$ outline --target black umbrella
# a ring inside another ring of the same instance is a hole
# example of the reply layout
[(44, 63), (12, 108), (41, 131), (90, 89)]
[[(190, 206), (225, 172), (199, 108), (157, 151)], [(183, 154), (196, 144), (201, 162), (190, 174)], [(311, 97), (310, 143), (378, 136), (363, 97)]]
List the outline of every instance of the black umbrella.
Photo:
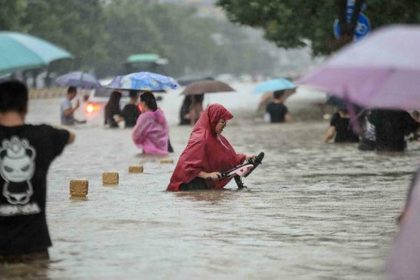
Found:
[(234, 89), (227, 84), (223, 82), (214, 80), (204, 80), (200, 81), (194, 82), (188, 85), (181, 93), (183, 95), (199, 95), (205, 93), (209, 93), (228, 92), (235, 91)]

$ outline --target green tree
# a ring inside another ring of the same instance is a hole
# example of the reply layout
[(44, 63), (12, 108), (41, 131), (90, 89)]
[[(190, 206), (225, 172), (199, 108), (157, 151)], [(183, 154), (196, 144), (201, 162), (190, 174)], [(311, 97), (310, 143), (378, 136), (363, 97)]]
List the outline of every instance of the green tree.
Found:
[[(179, 76), (184, 75), (186, 70), (190, 72), (206, 72), (212, 74), (220, 72), (227, 72), (240, 73), (245, 72), (259, 64), (259, 62), (265, 59), (265, 68), (272, 69), (273, 59), (259, 50), (258, 44), (236, 44), (242, 42), (246, 36), (232, 24), (228, 22), (219, 22), (210, 18), (197, 17), (195, 9), (183, 6), (170, 4), (153, 4), (148, 1), (126, 0), (113, 0), (105, 7), (106, 31), (111, 39), (107, 47), (108, 58), (102, 61), (98, 69), (101, 76), (124, 72), (123, 63), (129, 55), (139, 53), (155, 53), (168, 59), (169, 63), (166, 69), (169, 75)], [(212, 36), (219, 33), (225, 38), (229, 38), (229, 42), (222, 45), (216, 43)], [(260, 56), (255, 56), (259, 52)]]
[(120, 0), (114, 0), (104, 7), (105, 19), (105, 29), (110, 39), (106, 47), (108, 57), (99, 64), (99, 71), (101, 75), (108, 75), (116, 73), (123, 73), (123, 64), (129, 55), (139, 53), (153, 53), (162, 54), (162, 48), (161, 43), (163, 42), (161, 32), (160, 33), (152, 19), (154, 15), (149, 13), (149, 5), (144, 1)]
[(21, 25), (26, 27), (27, 32), (33, 35), (40, 37), (56, 44), (70, 51), (75, 56), (68, 67), (87, 70), (91, 69), (96, 62), (102, 59), (106, 56), (106, 52), (104, 48), (107, 38), (103, 28), (104, 22), (104, 17), (102, 11), (102, 6), (99, 0), (64, 0), (58, 1), (38, 0), (28, 2), (25, 16), (21, 19)]
[[(229, 19), (234, 22), (263, 29), (265, 33), (266, 38), (276, 43), (279, 47), (288, 48), (295, 48), (310, 45), (314, 55), (326, 54), (332, 51), (342, 44), (334, 39), (332, 32), (332, 26), (335, 19), (340, 17), (343, 12), (340, 8), (343, 0), (334, 1), (304, 0), (269, 0), (271, 1), (259, 0), (246, 1), (238, 0), (218, 0), (217, 4), (225, 10)], [(368, 0), (365, 12), (370, 19), (373, 28), (394, 23), (420, 23), (420, 1), (414, 0), (386, 1), (374, 0)]]
[(197, 10), (176, 5), (165, 4), (166, 5), (153, 6), (154, 14), (159, 15), (154, 18), (154, 22), (162, 35), (162, 47), (163, 55), (169, 58), (170, 62), (169, 67), (169, 71), (178, 75), (182, 75), (185, 69), (187, 68), (193, 71), (199, 71), (205, 69), (212, 69), (217, 47), (210, 37), (213, 32), (212, 21), (205, 18), (199, 18), (195, 16)]
[[(159, 4), (154, 1), (142, 0), (62, 0), (58, 1), (44, 0), (0, 0), (0, 25), (1, 29), (25, 32), (42, 38), (69, 50), (75, 58), (70, 60), (54, 62), (49, 66), (49, 70), (59, 72), (74, 70), (95, 70), (98, 76), (102, 77), (125, 73), (124, 62), (129, 55), (139, 53), (155, 53), (168, 59), (167, 73), (174, 76), (182, 76), (185, 72), (215, 74), (219, 72), (241, 73), (254, 71), (259, 68), (269, 71), (273, 68), (274, 60), (259, 46), (258, 42), (250, 42), (245, 34), (230, 22), (220, 22), (214, 19), (199, 17), (196, 10), (192, 7), (170, 4)], [(216, 41), (214, 35), (219, 35), (222, 41)]]
[(0, 30), (23, 30), (24, 28), (20, 22), (22, 18), (25, 14), (27, 4), (27, 0), (12, 0), (14, 1), (6, 0), (0, 0)]

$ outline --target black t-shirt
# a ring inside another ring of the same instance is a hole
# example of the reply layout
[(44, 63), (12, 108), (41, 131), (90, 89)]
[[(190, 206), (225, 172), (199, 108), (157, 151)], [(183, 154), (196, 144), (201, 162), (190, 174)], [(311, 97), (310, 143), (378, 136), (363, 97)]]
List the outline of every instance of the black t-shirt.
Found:
[(46, 221), (46, 179), (48, 170), (51, 163), (63, 150), (69, 139), (69, 131), (61, 129), (57, 129), (47, 125), (20, 125), (22, 126), (8, 127), (0, 126), (0, 247), (0, 255), (11, 255), (41, 251), (51, 246), (51, 242)]
[(137, 106), (133, 104), (128, 104), (126, 105), (125, 105), (122, 111), (122, 116), (124, 119), (125, 123), (125, 127), (134, 127), (138, 118), (140, 114), (140, 110), (139, 110), (138, 106)]
[(348, 118), (342, 118), (338, 112), (334, 113), (331, 120), (330, 125), (335, 127), (336, 130), (335, 143), (356, 142), (360, 141), (359, 140), (359, 137), (353, 131), (350, 123), (350, 119)]
[(394, 110), (372, 110), (369, 119), (371, 123), (375, 125), (376, 139), (376, 146), (377, 150), (382, 151), (403, 151), (406, 146), (404, 135), (407, 134), (413, 130), (413, 122), (415, 127), (418, 126), (408, 113), (404, 111)]
[(266, 110), (270, 115), (270, 119), (271, 123), (275, 123), (284, 122), (285, 120), (285, 116), (288, 112), (288, 111), (287, 107), (283, 104), (281, 103), (277, 103), (271, 102), (267, 105)]

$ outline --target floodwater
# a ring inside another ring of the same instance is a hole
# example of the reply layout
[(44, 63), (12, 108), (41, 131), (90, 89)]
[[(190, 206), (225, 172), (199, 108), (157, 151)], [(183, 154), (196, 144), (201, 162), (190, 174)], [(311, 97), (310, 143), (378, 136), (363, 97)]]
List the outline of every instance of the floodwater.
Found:
[[(303, 94), (290, 99), (290, 110), (298, 120), (291, 124), (273, 125), (265, 123), (253, 114), (258, 96), (251, 95), (252, 85), (236, 85), (240, 92), (227, 94), (214, 94), (206, 98), (206, 103), (221, 102), (235, 113), (235, 119), (230, 122), (224, 132), (238, 152), (255, 153), (264, 151), (266, 155), (262, 165), (244, 180), (248, 190), (237, 191), (233, 181), (226, 191), (169, 193), (164, 191), (174, 168), (174, 164), (160, 164), (159, 159), (141, 158), (131, 142), (129, 129), (112, 130), (93, 125), (79, 126), (73, 129), (78, 138), (51, 166), (48, 183), (48, 220), (53, 246), (50, 250), (51, 262), (28, 265), (11, 265), (0, 268), (0, 279), (30, 278), (35, 279), (384, 279), (384, 267), (392, 239), (397, 229), (395, 220), (403, 204), (410, 178), (419, 161), (420, 144), (411, 142), (405, 154), (379, 154), (372, 152), (359, 152), (354, 145), (321, 144), (321, 140), (328, 125), (322, 118), (320, 109), (312, 103), (323, 98)], [(177, 153), (170, 156), (175, 161), (185, 146), (191, 127), (177, 127), (177, 113), (181, 99), (176, 92), (165, 96), (161, 104), (171, 124), (171, 141)], [(32, 100), (28, 121), (58, 123), (58, 99)], [(88, 200), (69, 200), (69, 180), (79, 178), (89, 179)], [(120, 182), (117, 187), (102, 186), (101, 174), (107, 171), (119, 172)], [(128, 174), (128, 166), (140, 163), (144, 163), (144, 174)]]

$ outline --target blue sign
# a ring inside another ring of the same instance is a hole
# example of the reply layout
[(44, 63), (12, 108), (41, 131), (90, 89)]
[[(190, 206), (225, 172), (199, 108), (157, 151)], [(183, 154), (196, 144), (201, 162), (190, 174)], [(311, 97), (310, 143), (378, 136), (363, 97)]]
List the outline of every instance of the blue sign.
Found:
[[(360, 13), (358, 19), (356, 27), (354, 36), (354, 40), (356, 41), (360, 39), (366, 35), (371, 31), (371, 27), (370, 22), (367, 16), (362, 13)], [(341, 35), (341, 32), (338, 19), (337, 18), (334, 22), (333, 27), (334, 36), (338, 39)]]
[[(356, 41), (361, 38), (365, 36), (370, 30), (371, 32), (371, 27), (370, 22), (367, 16), (362, 13), (360, 13), (358, 18), (355, 32), (354, 37), (354, 41)], [(355, 5), (355, 0), (347, 0), (346, 15), (346, 20), (349, 24), (350, 23), (354, 11)], [(338, 39), (342, 35), (341, 32), (338, 19), (337, 18), (334, 22), (333, 27), (334, 36)], [(366, 3), (363, 3), (362, 8), (361, 6), (361, 11), (364, 11), (366, 8)]]
[[(349, 24), (351, 22), (351, 18), (354, 12), (355, 4), (356, 1), (354, 0), (347, 0), (346, 9), (346, 20)], [(361, 8), (362, 13), (366, 8), (366, 2), (364, 2)]]

